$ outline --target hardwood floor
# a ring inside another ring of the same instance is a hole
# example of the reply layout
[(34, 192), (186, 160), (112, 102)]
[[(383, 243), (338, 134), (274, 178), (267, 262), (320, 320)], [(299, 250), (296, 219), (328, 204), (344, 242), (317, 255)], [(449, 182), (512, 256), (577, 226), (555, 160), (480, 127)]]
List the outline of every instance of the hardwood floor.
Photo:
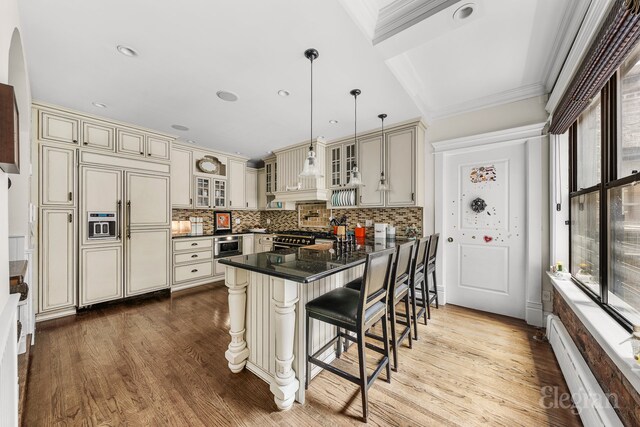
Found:
[[(360, 424), (361, 409), (359, 391), (356, 386), (325, 371), (311, 382), (305, 405), (295, 404), (291, 411), (277, 411), (267, 384), (246, 370), (239, 374), (232, 374), (227, 367), (224, 352), (229, 342), (226, 288), (219, 283), (176, 293), (169, 297), (160, 297), (99, 308), (76, 316), (38, 324), (28, 383), (24, 426), (81, 425), (174, 425), (207, 426), (253, 425), (328, 426)], [(540, 400), (547, 387), (557, 387), (557, 393), (566, 393), (567, 389), (549, 345), (532, 339), (537, 330), (518, 320), (448, 305), (432, 312), (432, 319), (428, 326), (420, 324), (420, 337), (412, 349), (400, 348), (400, 372), (393, 373), (391, 385), (384, 382), (384, 372), (369, 391), (370, 425), (408, 425), (469, 426), (474, 425), (579, 426), (579, 418), (568, 409), (559, 408), (550, 400)], [(356, 368), (353, 346), (338, 363)]]

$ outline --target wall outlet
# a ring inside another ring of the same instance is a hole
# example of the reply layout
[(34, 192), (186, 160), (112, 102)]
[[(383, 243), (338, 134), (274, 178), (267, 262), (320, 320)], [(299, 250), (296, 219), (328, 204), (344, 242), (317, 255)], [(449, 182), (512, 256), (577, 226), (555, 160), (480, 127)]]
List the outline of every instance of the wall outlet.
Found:
[(238, 225), (242, 222), (241, 221), (240, 218), (236, 218), (235, 220), (235, 224)]
[(367, 227), (371, 227), (373, 225), (372, 220), (366, 220), (365, 222), (365, 226)]
[(543, 291), (542, 296), (543, 301), (547, 302), (551, 301), (551, 292), (549, 291)]
[(266, 224), (269, 225), (271, 224), (271, 219), (267, 218), (266, 220)]

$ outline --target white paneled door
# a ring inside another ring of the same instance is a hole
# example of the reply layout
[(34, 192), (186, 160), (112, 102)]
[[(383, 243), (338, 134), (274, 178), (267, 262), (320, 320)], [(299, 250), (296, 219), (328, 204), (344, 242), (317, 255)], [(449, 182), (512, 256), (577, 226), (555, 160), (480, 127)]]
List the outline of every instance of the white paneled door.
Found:
[(443, 200), (445, 204), (443, 234), (440, 245), (446, 258), (445, 284), (447, 292), (447, 302), (458, 305), (519, 318), (525, 318), (526, 257), (526, 169), (525, 164), (526, 146), (524, 142), (505, 146), (490, 148), (477, 147), (460, 153), (446, 155), (444, 163), (445, 184)]

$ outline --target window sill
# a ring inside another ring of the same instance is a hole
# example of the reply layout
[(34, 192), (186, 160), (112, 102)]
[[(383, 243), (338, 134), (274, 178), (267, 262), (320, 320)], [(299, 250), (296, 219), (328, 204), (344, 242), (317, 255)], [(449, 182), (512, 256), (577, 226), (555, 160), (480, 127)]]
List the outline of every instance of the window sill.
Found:
[(631, 335), (575, 284), (569, 279), (561, 279), (547, 273), (554, 287), (562, 296), (581, 322), (638, 393), (640, 393), (640, 365), (634, 360), (629, 341), (621, 343)]

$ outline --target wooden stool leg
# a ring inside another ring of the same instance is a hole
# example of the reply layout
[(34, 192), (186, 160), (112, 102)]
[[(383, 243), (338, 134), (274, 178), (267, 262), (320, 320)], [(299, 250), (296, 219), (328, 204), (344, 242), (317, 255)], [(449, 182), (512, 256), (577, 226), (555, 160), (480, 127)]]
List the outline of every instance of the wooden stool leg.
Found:
[(397, 372), (398, 366), (398, 357), (396, 331), (396, 314), (395, 301), (392, 301), (390, 309), (390, 318), (391, 338), (393, 357), (393, 364), (394, 362), (393, 370)]
[(409, 298), (409, 294), (407, 294), (404, 299), (405, 304), (406, 318), (407, 323), (408, 333), (409, 348), (411, 349), (412, 348), (412, 344), (411, 323), (411, 318), (410, 309)]
[(310, 324), (310, 318), (307, 312), (305, 325), (306, 331), (306, 362), (305, 385), (305, 390), (308, 389), (309, 384), (311, 375), (311, 365), (309, 361), (309, 358), (311, 354), (311, 347)]
[(368, 395), (367, 397), (368, 389), (367, 384), (368, 382), (366, 366), (365, 345), (365, 338), (364, 331), (358, 331), (358, 339), (357, 339), (360, 370), (361, 390), (363, 413), (363, 419), (366, 424), (368, 415)]
[(386, 368), (387, 378), (387, 382), (390, 383), (391, 381), (391, 362), (389, 348), (388, 324), (387, 313), (385, 313), (381, 320), (382, 322), (384, 346), (385, 357), (388, 359)]
[(416, 286), (415, 281), (412, 280), (411, 291), (412, 312), (414, 332), (414, 339), (417, 340), (419, 339), (418, 335), (417, 314), (418, 310), (417, 309), (417, 305)]
[(433, 273), (433, 280), (435, 296), (436, 308), (439, 308), (438, 296), (437, 289), (437, 282), (436, 275), (436, 271), (434, 268), (432, 275)]
[(425, 325), (427, 325), (427, 319), (430, 319), (430, 305), (428, 302), (429, 297), (428, 288), (428, 276), (425, 276), (423, 281), (421, 283), (422, 295), (422, 299), (423, 305), (426, 309), (427, 310), (423, 313), (424, 321)]

